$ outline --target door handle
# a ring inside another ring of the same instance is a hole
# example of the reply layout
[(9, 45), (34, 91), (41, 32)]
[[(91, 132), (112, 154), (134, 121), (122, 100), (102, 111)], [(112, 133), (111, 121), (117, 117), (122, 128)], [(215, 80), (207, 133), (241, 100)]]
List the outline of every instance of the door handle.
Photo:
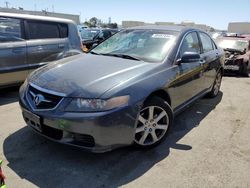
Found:
[(14, 53), (19, 54), (23, 52), (23, 49), (19, 48), (15, 48), (11, 51)]
[(216, 58), (219, 58), (219, 54), (217, 52), (216, 54)]
[(62, 49), (66, 46), (64, 44), (60, 44), (57, 46), (61, 49)]
[(42, 46), (38, 46), (37, 49), (38, 51), (42, 51), (44, 48)]

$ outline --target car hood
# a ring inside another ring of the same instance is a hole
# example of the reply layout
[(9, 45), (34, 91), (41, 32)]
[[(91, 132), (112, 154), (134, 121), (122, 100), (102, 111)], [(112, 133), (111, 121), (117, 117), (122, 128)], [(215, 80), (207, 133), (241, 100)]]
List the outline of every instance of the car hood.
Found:
[(148, 71), (153, 69), (156, 65), (152, 63), (148, 63), (141, 61), (131, 60), (114, 57), (110, 57), (97, 55), (87, 54), (82, 54), (67, 58), (51, 63), (46, 66), (39, 69), (32, 74), (29, 78), (29, 82), (44, 89), (52, 91), (61, 93), (69, 97), (74, 97), (97, 98), (99, 97), (107, 91), (112, 88), (119, 84), (125, 83), (128, 80), (132, 80), (137, 77)]

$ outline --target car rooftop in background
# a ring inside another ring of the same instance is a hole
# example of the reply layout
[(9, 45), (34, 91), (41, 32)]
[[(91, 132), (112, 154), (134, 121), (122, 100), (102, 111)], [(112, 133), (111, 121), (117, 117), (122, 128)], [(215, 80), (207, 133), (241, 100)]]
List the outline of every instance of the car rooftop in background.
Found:
[(171, 26), (155, 25), (146, 25), (144, 26), (138, 26), (127, 28), (130, 29), (144, 29), (151, 30), (149, 29), (156, 30), (162, 30), (175, 31), (179, 31), (179, 32), (184, 30), (195, 29), (191, 27), (179, 26)]
[(34, 15), (26, 14), (10, 13), (0, 12), (0, 16), (12, 18), (27, 19), (43, 21), (57, 22), (68, 23), (74, 23), (74, 21), (68, 19), (60, 18), (45, 16)]

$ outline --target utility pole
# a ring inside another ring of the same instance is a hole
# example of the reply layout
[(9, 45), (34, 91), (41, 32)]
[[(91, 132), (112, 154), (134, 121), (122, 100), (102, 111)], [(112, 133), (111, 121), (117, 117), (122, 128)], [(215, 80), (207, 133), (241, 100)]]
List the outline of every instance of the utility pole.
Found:
[(4, 2), (6, 6), (6, 8), (9, 8), (9, 4), (11, 4), (7, 1)]

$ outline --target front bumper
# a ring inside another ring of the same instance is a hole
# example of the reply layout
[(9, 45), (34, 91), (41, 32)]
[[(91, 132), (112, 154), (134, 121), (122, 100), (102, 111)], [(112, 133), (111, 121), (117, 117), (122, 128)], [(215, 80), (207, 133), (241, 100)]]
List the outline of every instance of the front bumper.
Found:
[(228, 61), (227, 59), (224, 66), (224, 70), (226, 74), (243, 74), (245, 70), (246, 71), (247, 70), (247, 66), (246, 62), (239, 61), (235, 60), (228, 59)]
[[(133, 141), (135, 130), (135, 123), (137, 115), (140, 105), (138, 104), (132, 106), (128, 106), (123, 108), (105, 112), (89, 113), (75, 113), (52, 111), (34, 111), (27, 102), (25, 98), (20, 98), (19, 103), (20, 104), (25, 122), (33, 128), (38, 133), (46, 137), (51, 140), (61, 143), (71, 145), (82, 148), (88, 150), (92, 152), (104, 152), (112, 150), (119, 147), (130, 145), (134, 142)], [(27, 111), (36, 116), (40, 117), (39, 128), (35, 127), (31, 117), (26, 115)]]

